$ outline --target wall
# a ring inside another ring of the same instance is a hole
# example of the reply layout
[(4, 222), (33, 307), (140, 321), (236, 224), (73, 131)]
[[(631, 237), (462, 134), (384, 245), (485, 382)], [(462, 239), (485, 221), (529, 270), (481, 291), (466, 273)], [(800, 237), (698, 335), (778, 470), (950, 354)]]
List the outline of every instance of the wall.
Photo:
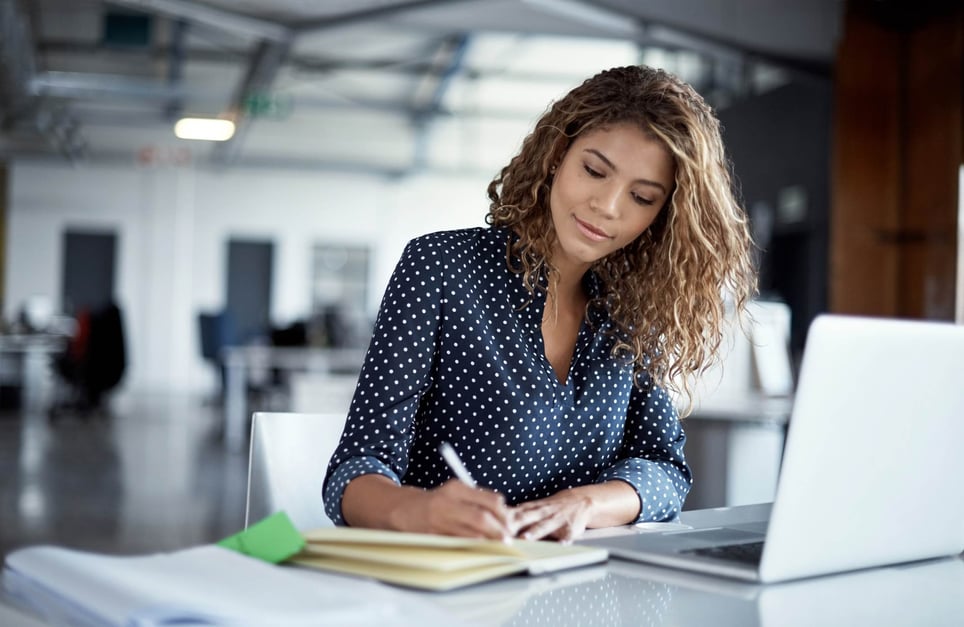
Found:
[(809, 322), (827, 307), (828, 228), (830, 167), (829, 162), (832, 93), (830, 81), (812, 80), (794, 82), (731, 106), (719, 112), (728, 154), (733, 161), (735, 174), (754, 227), (754, 239), (762, 250), (760, 285), (761, 296), (780, 299), (788, 304), (792, 312), (791, 344), (797, 354), (801, 352)]
[(391, 271), (407, 239), (430, 230), (481, 225), (487, 205), (484, 194), (487, 176), (422, 176), (400, 179), (354, 174), (241, 169), (218, 171), (196, 167), (74, 166), (58, 163), (21, 161), (11, 166), (5, 275), (4, 316), (10, 319), (27, 297), (44, 296), (59, 308), (61, 276), (61, 237), (66, 228), (113, 229), (119, 234), (116, 295), (124, 312), (130, 364), (125, 384), (148, 389), (206, 389), (212, 386), (214, 374), (200, 359), (196, 317), (198, 312), (223, 306), (227, 240), (233, 237), (253, 237), (276, 242), (271, 318), (276, 325), (307, 315), (310, 304), (311, 247), (319, 241), (370, 244), (374, 258), (369, 301), (374, 312)]

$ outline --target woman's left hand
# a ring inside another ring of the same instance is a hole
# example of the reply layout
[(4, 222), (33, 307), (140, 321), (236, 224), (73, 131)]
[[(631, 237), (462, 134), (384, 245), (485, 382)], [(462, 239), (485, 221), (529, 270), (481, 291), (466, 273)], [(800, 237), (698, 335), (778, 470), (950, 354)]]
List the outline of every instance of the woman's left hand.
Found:
[(520, 504), (510, 510), (511, 517), (510, 527), (516, 530), (517, 537), (534, 540), (550, 538), (565, 542), (570, 542), (582, 535), (588, 527), (605, 527), (630, 524), (638, 518), (641, 508), (638, 494), (630, 484), (618, 479), (596, 484), (585, 485), (563, 490), (549, 497)]
[(589, 495), (575, 488), (561, 491), (549, 497), (520, 504), (512, 510), (514, 526), (518, 529), (517, 536), (528, 541), (549, 538), (568, 543), (582, 535), (593, 515), (594, 500)]

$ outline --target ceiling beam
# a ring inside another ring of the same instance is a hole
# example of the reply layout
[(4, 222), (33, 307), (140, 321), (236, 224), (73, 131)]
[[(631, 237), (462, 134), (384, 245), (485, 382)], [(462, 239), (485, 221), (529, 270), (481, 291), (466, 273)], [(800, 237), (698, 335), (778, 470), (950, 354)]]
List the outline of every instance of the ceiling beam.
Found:
[(440, 47), (428, 70), (423, 76), (416, 88), (412, 102), (413, 119), (416, 129), (416, 134), (413, 158), (413, 169), (422, 169), (426, 163), (430, 128), (429, 123), (432, 117), (440, 113), (444, 96), (455, 75), (461, 70), (470, 39), (465, 33), (451, 37)]
[(322, 30), (347, 26), (356, 23), (373, 21), (394, 15), (425, 7), (438, 7), (445, 4), (464, 2), (468, 0), (408, 0), (394, 4), (374, 6), (356, 11), (341, 13), (336, 15), (302, 21), (292, 24), (292, 28), (299, 34), (315, 32)]
[(435, 56), (430, 62), (416, 88), (412, 101), (412, 108), (416, 116), (427, 113), (431, 113), (438, 109), (451, 82), (455, 75), (463, 69), (463, 64), (469, 41), (469, 37), (466, 33), (449, 37), (439, 48)]
[(13, 117), (30, 104), (31, 96), (29, 89), (29, 83), (35, 73), (36, 65), (30, 28), (26, 16), (19, 11), (18, 3), (13, 0), (0, 0), (0, 93), (4, 94), (0, 102), (0, 127), (4, 126), (7, 118)]
[(280, 42), (262, 40), (258, 45), (252, 57), (245, 75), (232, 100), (229, 110), (235, 124), (235, 133), (229, 140), (216, 144), (212, 151), (212, 161), (222, 165), (229, 165), (237, 159), (242, 145), (251, 123), (251, 116), (247, 114), (246, 105), (252, 97), (265, 94), (270, 90), (281, 67), (285, 62), (291, 47), (291, 40)]
[(288, 42), (293, 34), (287, 26), (263, 19), (255, 18), (235, 12), (228, 11), (188, 0), (110, 0), (111, 4), (186, 20), (192, 23), (250, 38), (280, 42)]
[(235, 134), (231, 139), (215, 146), (211, 157), (218, 163), (229, 163), (236, 159), (250, 122), (244, 110), (245, 103), (254, 94), (267, 91), (273, 82), (291, 47), (294, 34), (289, 27), (274, 22), (216, 8), (186, 0), (110, 0), (115, 4), (166, 15), (193, 23), (243, 36), (256, 38), (258, 42), (254, 52), (250, 57), (246, 73), (228, 108), (236, 125)]
[[(302, 22), (286, 30), (286, 36), (280, 39), (262, 39), (250, 61), (245, 77), (237, 90), (230, 108), (236, 125), (235, 132), (232, 138), (215, 146), (212, 151), (212, 160), (217, 164), (228, 165), (237, 160), (245, 137), (251, 124), (251, 118), (245, 111), (245, 104), (251, 96), (265, 93), (269, 91), (282, 65), (286, 62), (296, 34), (346, 26), (353, 23), (364, 22), (430, 5), (437, 5), (451, 0), (412, 0), (393, 5), (370, 8), (316, 20)], [(155, 2), (180, 2), (183, 0), (137, 0)]]
[[(167, 65), (167, 83), (173, 87), (179, 87), (183, 79), (183, 71), (185, 60), (185, 45), (186, 33), (189, 26), (187, 20), (177, 19), (172, 22), (171, 44), (168, 48)], [(173, 121), (180, 117), (184, 107), (184, 99), (182, 95), (170, 98), (165, 108), (165, 115), (169, 121)]]
[(636, 42), (640, 45), (658, 47), (674, 50), (689, 50), (731, 62), (748, 63), (762, 63), (779, 67), (792, 72), (803, 78), (830, 78), (832, 67), (830, 62), (812, 61), (765, 51), (735, 41), (657, 20), (649, 20), (643, 15), (610, 4), (603, 0), (521, 0), (526, 4), (539, 10), (583, 24), (590, 24)]
[[(262, 41), (252, 59), (246, 76), (238, 90), (231, 108), (236, 124), (235, 134), (232, 138), (215, 146), (212, 152), (212, 161), (221, 164), (230, 164), (239, 158), (240, 149), (252, 121), (244, 109), (247, 100), (251, 95), (268, 92), (279, 69), (287, 60), (295, 35), (346, 26), (355, 23), (368, 22), (429, 6), (435, 7), (452, 2), (463, 2), (467, 0), (409, 0), (391, 5), (373, 7), (314, 20), (303, 21), (293, 25), (289, 37), (282, 41)], [(156, 2), (175, 0), (150, 0)]]
[(75, 99), (111, 99), (119, 97), (131, 100), (168, 100), (181, 99), (187, 96), (183, 83), (174, 83), (156, 80), (147, 80), (113, 74), (97, 74), (85, 72), (45, 72), (34, 77), (30, 84), (32, 91), (36, 96)]
[(581, 0), (521, 0), (523, 4), (544, 12), (559, 16), (581, 25), (586, 25), (603, 30), (615, 36), (632, 40), (638, 33), (639, 26), (638, 21), (632, 16), (620, 11), (614, 11), (598, 3)]
[[(127, 112), (109, 111), (100, 116), (92, 115), (85, 109), (84, 102), (144, 102), (150, 107), (162, 107), (168, 101), (189, 96), (193, 104), (216, 106), (223, 101), (223, 93), (218, 88), (205, 91), (192, 88), (189, 93), (183, 84), (173, 84), (158, 80), (146, 80), (109, 74), (98, 74), (59, 72), (46, 72), (35, 77), (31, 83), (34, 94), (41, 97), (69, 99), (75, 101), (73, 108), (77, 116), (86, 123), (123, 126), (145, 123), (150, 115), (154, 122), (161, 123), (155, 109)], [(311, 95), (301, 95), (292, 97), (292, 105), (298, 109), (375, 112), (410, 117), (412, 110), (407, 104), (396, 102), (363, 98), (336, 101)], [(473, 119), (530, 120), (533, 113), (509, 109), (488, 108), (484, 110), (472, 109), (463, 110), (444, 108), (440, 102), (433, 112), (436, 116), (469, 118)]]
[(82, 155), (86, 144), (77, 122), (66, 107), (51, 105), (35, 95), (31, 84), (36, 74), (36, 63), (32, 38), (34, 32), (27, 16), (21, 13), (17, 0), (0, 0), (0, 138), (16, 127), (20, 129), (26, 127), (71, 161)]
[[(341, 71), (380, 72), (402, 75), (422, 75), (433, 70), (434, 60), (402, 62), (397, 58), (342, 58), (329, 56), (298, 54), (290, 54), (286, 64), (300, 73), (326, 74)], [(102, 44), (67, 40), (47, 40), (37, 45), (38, 51), (44, 54), (93, 55), (122, 55), (127, 58), (163, 61), (170, 56), (170, 46), (159, 46), (143, 50), (131, 50), (112, 48)], [(567, 73), (564, 68), (552, 68), (545, 71), (518, 71), (499, 69), (482, 69), (463, 66), (462, 71), (471, 78), (485, 78), (490, 75), (505, 79), (526, 82), (548, 82), (552, 83), (579, 81), (586, 77), (581, 73)], [(186, 62), (196, 62), (234, 64), (250, 55), (249, 51), (238, 48), (186, 49)]]
[(643, 26), (636, 40), (640, 45), (650, 45), (679, 50), (690, 50), (716, 58), (744, 63), (760, 63), (780, 68), (796, 74), (799, 78), (810, 78), (829, 79), (832, 75), (832, 63), (808, 60), (762, 51), (710, 36), (657, 23), (651, 23)]

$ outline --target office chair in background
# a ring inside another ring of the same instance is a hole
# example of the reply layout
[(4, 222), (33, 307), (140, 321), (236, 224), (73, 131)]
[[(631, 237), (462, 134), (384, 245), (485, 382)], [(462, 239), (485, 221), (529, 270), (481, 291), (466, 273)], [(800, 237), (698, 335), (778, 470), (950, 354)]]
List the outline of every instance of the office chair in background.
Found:
[(325, 513), (322, 498), (322, 487), (328, 464), (340, 439), (347, 415), (341, 413), (319, 414), (271, 412), (256, 412), (252, 421), (245, 520), (245, 528), (280, 510), (285, 511), (296, 527), (301, 531), (333, 525)]
[(53, 365), (61, 384), (49, 412), (49, 418), (53, 420), (67, 414), (75, 414), (85, 419), (105, 412), (105, 396), (120, 383), (126, 368), (126, 346), (121, 312), (117, 304), (110, 304), (100, 309), (80, 311), (76, 332), (69, 342), (66, 351), (56, 358)]
[(211, 365), (217, 372), (218, 390), (215, 400), (218, 405), (223, 402), (226, 385), (226, 372), (222, 353), (224, 348), (232, 344), (235, 340), (235, 333), (233, 317), (229, 311), (224, 310), (216, 312), (202, 312), (198, 314), (199, 332), (202, 358)]

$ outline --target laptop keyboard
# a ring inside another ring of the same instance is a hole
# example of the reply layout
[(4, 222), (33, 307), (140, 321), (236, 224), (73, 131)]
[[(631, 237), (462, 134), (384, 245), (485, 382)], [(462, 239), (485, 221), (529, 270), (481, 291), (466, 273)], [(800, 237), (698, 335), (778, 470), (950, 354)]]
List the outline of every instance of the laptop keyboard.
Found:
[(762, 556), (764, 541), (726, 545), (686, 550), (682, 552), (701, 556), (729, 561), (733, 561), (753, 565), (759, 564)]

